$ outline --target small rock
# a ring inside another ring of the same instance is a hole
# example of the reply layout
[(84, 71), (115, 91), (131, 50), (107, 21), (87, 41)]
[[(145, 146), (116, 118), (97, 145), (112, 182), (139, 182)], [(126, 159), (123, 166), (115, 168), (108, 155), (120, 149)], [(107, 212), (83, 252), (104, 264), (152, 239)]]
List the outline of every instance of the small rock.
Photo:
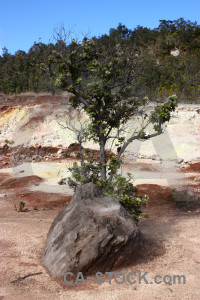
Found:
[(154, 160), (158, 160), (159, 158), (159, 156), (155, 154), (151, 156), (151, 159)]
[(70, 157), (76, 157), (77, 154), (75, 152), (71, 152), (70, 155)]
[(63, 153), (64, 152), (63, 149), (59, 149), (57, 152), (58, 155)]
[(181, 158), (177, 160), (177, 164), (180, 164), (184, 162), (185, 161)]
[(35, 160), (36, 162), (40, 162), (41, 161), (41, 157), (40, 156), (36, 156)]
[(26, 162), (31, 162), (32, 161), (31, 157), (27, 157), (23, 160)]
[(142, 154), (139, 156), (144, 159), (146, 158), (146, 156)]
[(42, 156), (46, 155), (45, 154), (45, 149), (41, 148), (40, 147), (37, 151), (37, 155)]
[(9, 147), (6, 143), (3, 147), (3, 153), (6, 153), (9, 148)]
[(62, 157), (64, 152), (63, 149), (59, 149), (57, 152), (58, 159), (59, 158), (61, 158)]

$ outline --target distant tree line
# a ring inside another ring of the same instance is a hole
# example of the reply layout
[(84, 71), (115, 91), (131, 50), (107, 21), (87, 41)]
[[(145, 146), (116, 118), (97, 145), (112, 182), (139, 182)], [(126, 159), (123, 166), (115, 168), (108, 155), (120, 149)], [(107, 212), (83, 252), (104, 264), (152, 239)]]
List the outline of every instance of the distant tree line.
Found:
[[(138, 94), (148, 96), (151, 101), (163, 99), (173, 94), (177, 95), (180, 101), (193, 103), (192, 102), (200, 102), (200, 26), (195, 22), (187, 21), (182, 18), (173, 21), (167, 20), (160, 20), (159, 28), (151, 29), (141, 26), (137, 26), (134, 30), (128, 29), (125, 25), (119, 24), (117, 28), (111, 28), (108, 35), (103, 35), (99, 37), (95, 37), (91, 38), (98, 41), (99, 44), (106, 46), (106, 43), (115, 42), (119, 43), (120, 47), (126, 47), (134, 57), (139, 57), (137, 64), (138, 64), (137, 80), (135, 80), (135, 88)], [(57, 52), (61, 53), (61, 49), (69, 53), (73, 47), (73, 41), (69, 44), (64, 43), (62, 39), (58, 40), (54, 43), (45, 44), (40, 42), (33, 45), (27, 53), (21, 50), (17, 51), (14, 55), (10, 54), (6, 48), (3, 49), (3, 53), (0, 57), (0, 91), (10, 95), (29, 91), (40, 92), (50, 92), (54, 94), (62, 91), (62, 85), (55, 83), (59, 78), (59, 71), (62, 75), (64, 66), (57, 56)], [(178, 49), (178, 56), (173, 56), (170, 52)]]

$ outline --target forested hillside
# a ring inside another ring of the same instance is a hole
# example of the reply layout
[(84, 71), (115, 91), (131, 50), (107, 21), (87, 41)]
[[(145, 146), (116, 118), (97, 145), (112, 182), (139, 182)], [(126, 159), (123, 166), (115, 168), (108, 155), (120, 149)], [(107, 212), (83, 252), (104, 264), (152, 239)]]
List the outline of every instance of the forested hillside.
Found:
[[(124, 44), (134, 53), (134, 57), (139, 57), (138, 63), (139, 67), (135, 83), (138, 94), (144, 95), (149, 97), (151, 101), (164, 98), (172, 94), (176, 94), (181, 102), (196, 103), (200, 101), (200, 25), (181, 18), (175, 21), (161, 20), (158, 28), (150, 29), (140, 26), (132, 30), (121, 24), (115, 29), (110, 29), (109, 34), (91, 38), (97, 40), (101, 44), (112, 43), (118, 43), (122, 48)], [(20, 50), (13, 55), (4, 47), (3, 53), (0, 57), (0, 91), (7, 94), (13, 94), (30, 91), (39, 92), (45, 91), (55, 93), (60, 92), (62, 88), (56, 86), (55, 82), (58, 77), (59, 71), (63, 67), (61, 61), (57, 59), (56, 54), (61, 47), (65, 47), (66, 51), (70, 51), (71, 44), (64, 45), (62, 40), (57, 39), (54, 43), (45, 44), (40, 42), (33, 45), (27, 53)]]

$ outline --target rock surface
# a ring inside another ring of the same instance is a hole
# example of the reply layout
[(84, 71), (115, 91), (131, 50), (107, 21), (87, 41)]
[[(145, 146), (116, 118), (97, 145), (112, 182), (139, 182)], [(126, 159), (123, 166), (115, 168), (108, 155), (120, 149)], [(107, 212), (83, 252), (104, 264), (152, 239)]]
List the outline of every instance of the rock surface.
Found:
[[(11, 96), (11, 97), (0, 95), (0, 148), (6, 143), (9, 147), (24, 145), (24, 147), (56, 147), (67, 148), (71, 145), (77, 146), (74, 134), (71, 130), (67, 129), (61, 125), (66, 123), (67, 119), (79, 128), (80, 120), (83, 125), (86, 120), (86, 115), (81, 115), (69, 105), (69, 94), (65, 94), (56, 96), (35, 94)], [(199, 157), (200, 147), (200, 113), (199, 104), (185, 104), (179, 103), (178, 107), (167, 124), (167, 128), (163, 134), (150, 140), (142, 141), (135, 140), (126, 148), (126, 156), (128, 155), (131, 160), (135, 158), (141, 159), (152, 158), (154, 162), (160, 159), (165, 160), (169, 158), (174, 159), (194, 160)], [(127, 124), (126, 135), (126, 140), (130, 137), (133, 131), (139, 127), (138, 118), (134, 118)], [(98, 149), (98, 145), (91, 140), (84, 144), (84, 147), (92, 149)], [(154, 108), (155, 104), (151, 102), (148, 106), (147, 114)], [(36, 155), (44, 156), (43, 148)], [(108, 149), (111, 147), (112, 141), (110, 140), (107, 145)], [(146, 130), (150, 133), (151, 129)], [(112, 150), (117, 152), (117, 149)]]
[(42, 259), (42, 263), (49, 271), (53, 278), (62, 278), (66, 272), (71, 272), (75, 275), (79, 272), (84, 272), (84, 274), (94, 274), (97, 272), (108, 272), (133, 260), (137, 254), (141, 239), (140, 232), (132, 216), (119, 204), (118, 200), (112, 197), (105, 197), (96, 185), (90, 183), (77, 188), (77, 189), (68, 206), (57, 216), (52, 224), (47, 236), (46, 243)]

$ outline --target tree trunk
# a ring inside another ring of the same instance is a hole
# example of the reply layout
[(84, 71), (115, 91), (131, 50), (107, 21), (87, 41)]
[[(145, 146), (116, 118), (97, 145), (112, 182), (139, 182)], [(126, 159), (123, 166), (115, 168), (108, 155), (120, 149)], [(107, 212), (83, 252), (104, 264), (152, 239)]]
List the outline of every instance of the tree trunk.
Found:
[(83, 166), (84, 160), (82, 152), (82, 144), (79, 140), (79, 149), (81, 161), (81, 166)]
[(106, 158), (105, 145), (106, 141), (105, 143), (105, 138), (101, 138), (100, 149), (100, 157), (101, 173), (101, 178), (102, 180), (106, 180)]

